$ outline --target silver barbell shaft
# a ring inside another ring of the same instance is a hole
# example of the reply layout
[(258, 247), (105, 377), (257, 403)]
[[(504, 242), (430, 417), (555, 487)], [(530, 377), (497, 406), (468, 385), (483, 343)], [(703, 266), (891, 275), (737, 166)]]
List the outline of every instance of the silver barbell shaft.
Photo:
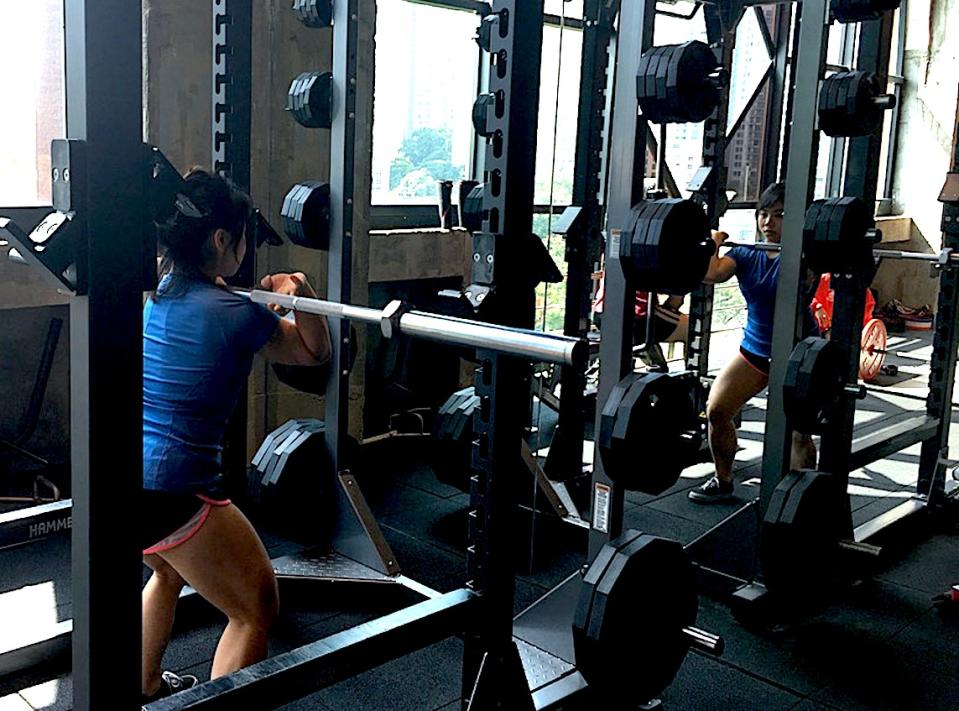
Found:
[[(455, 346), (486, 349), (539, 362), (550, 362), (565, 365), (582, 365), (585, 361), (587, 345), (582, 339), (555, 335), (410, 310), (399, 317), (399, 333)], [(261, 290), (249, 290), (233, 288), (233, 292), (261, 304), (274, 304), (291, 311), (345, 319), (379, 326), (388, 316), (386, 311), (305, 297), (287, 295)]]
[[(878, 258), (923, 261), (938, 263), (959, 263), (959, 254), (951, 250), (945, 249), (937, 253), (923, 253), (907, 251), (882, 249), (872, 249), (873, 255)], [(746, 243), (727, 241), (722, 243), (721, 247), (744, 247), (753, 248), (763, 251), (779, 252), (782, 248), (780, 244), (764, 242)]]
[(682, 632), (689, 644), (696, 649), (718, 656), (722, 655), (724, 651), (724, 641), (722, 637), (713, 633), (694, 627), (683, 627)]

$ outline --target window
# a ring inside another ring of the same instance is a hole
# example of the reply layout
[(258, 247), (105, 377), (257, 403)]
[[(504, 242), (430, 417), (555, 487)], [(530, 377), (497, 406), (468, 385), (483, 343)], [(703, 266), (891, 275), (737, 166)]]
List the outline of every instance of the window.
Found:
[(770, 114), (772, 62), (777, 38), (771, 28), (775, 26), (775, 7), (748, 10), (738, 25), (730, 77), (727, 129), (731, 145), (735, 150), (727, 149), (726, 162), (729, 169), (727, 189), (735, 203), (750, 203), (755, 201), (763, 189), (767, 123), (780, 120)]
[[(580, 89), (580, 69), (582, 53), (582, 33), (577, 30), (546, 26), (544, 30), (541, 71), (534, 204), (564, 206), (571, 204), (578, 119), (578, 100)], [(559, 88), (559, 104), (557, 104), (557, 88)]]
[(583, 0), (545, 0), (544, 7), (544, 13), (559, 16), (564, 13), (566, 18), (582, 18), (583, 12)]
[[(565, 277), (567, 273), (565, 258), (565, 241), (560, 237), (551, 235), (554, 214), (548, 210), (551, 205), (554, 212), (572, 203), (579, 102), (582, 49), (582, 31), (568, 27), (545, 26), (544, 31), (540, 86), (534, 202), (545, 214), (534, 215), (533, 231), (543, 239), (554, 261)], [(540, 285), (536, 291), (537, 306), (536, 327), (548, 331), (562, 331), (566, 286), (565, 281), (558, 284)], [(573, 10), (582, 13), (582, 2), (573, 2), (566, 5), (567, 17)], [(548, 13), (551, 3), (547, 2)]]
[(378, 3), (376, 45), (372, 177), (372, 201), (373, 205), (436, 204), (436, 180), (461, 180), (471, 176), (474, 133), (471, 120), (471, 110), (477, 91), (479, 49), (474, 40), (479, 19), (474, 13), (411, 3), (404, 0), (386, 0)]
[(4, 39), (0, 44), (0, 91), (3, 97), (3, 109), (0, 116), (0, 204), (11, 208), (51, 204), (50, 155), (50, 141), (65, 136), (63, 37), (62, 0), (32, 0), (28, 2), (0, 2), (0, 27), (5, 28)]

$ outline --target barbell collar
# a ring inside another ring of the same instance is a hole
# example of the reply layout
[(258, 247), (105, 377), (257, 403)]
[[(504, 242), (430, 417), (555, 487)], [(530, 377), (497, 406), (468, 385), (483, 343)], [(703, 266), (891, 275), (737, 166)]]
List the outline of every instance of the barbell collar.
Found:
[(865, 399), (867, 392), (864, 386), (857, 384), (850, 384), (843, 387), (846, 393), (858, 399)]
[[(585, 340), (434, 314), (410, 310), (392, 321), (399, 326), (393, 336), (401, 334), (456, 346), (489, 350), (538, 362), (549, 362), (581, 368), (585, 366), (588, 348)], [(290, 311), (350, 320), (382, 327), (385, 318), (388, 322), (394, 314), (383, 310), (357, 306), (307, 297), (279, 294), (269, 291), (232, 288), (232, 292), (264, 305), (275, 304)]]
[(706, 631), (696, 627), (684, 627), (682, 631), (690, 645), (698, 650), (717, 656), (723, 655), (725, 645), (724, 640), (721, 636)]
[(890, 110), (895, 108), (897, 104), (896, 96), (892, 94), (885, 94), (874, 98), (873, 103), (879, 108), (883, 110)]

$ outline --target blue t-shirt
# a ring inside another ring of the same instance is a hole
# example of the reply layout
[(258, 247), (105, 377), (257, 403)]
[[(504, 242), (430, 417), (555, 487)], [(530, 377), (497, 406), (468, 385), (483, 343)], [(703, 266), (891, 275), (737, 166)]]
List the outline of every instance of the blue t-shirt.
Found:
[(168, 275), (158, 286), (158, 299), (149, 299), (144, 308), (143, 416), (144, 420), (143, 462), (143, 486), (147, 489), (199, 494), (212, 490), (220, 478), (222, 444), (227, 422), (252, 367), (253, 356), (271, 337), (278, 327), (278, 315), (266, 308), (206, 281), (190, 280), (172, 296), (162, 295), (171, 282)]
[[(743, 331), (741, 346), (746, 351), (765, 358), (770, 358), (776, 293), (780, 264), (779, 255), (773, 256), (760, 250), (737, 245), (725, 254), (736, 262), (736, 274), (739, 286), (747, 305), (747, 322)], [(813, 334), (818, 332), (809, 309), (802, 310), (803, 326), (803, 334)]]

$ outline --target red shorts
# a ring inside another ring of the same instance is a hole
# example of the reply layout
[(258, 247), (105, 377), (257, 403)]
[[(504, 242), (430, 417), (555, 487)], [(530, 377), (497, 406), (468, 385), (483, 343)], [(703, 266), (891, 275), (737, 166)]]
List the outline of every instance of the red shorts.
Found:
[(144, 555), (153, 554), (171, 549), (192, 538), (200, 529), (207, 519), (212, 508), (216, 506), (227, 506), (232, 502), (228, 499), (211, 498), (200, 494), (186, 494), (152, 490), (143, 490), (141, 511), (141, 544)]

